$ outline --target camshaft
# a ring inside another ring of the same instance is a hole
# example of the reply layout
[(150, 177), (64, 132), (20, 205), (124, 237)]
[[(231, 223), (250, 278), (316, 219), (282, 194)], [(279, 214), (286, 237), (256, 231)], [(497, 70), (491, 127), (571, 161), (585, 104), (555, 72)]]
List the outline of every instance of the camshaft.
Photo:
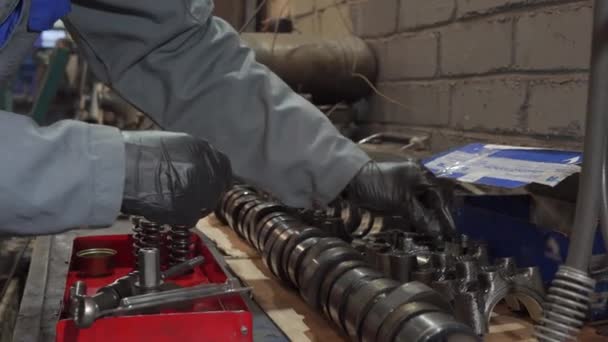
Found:
[(460, 341), (480, 341), (472, 329), (454, 318), (451, 304), (440, 294), (426, 285), (419, 282), (401, 283), (386, 276), (367, 262), (359, 251), (343, 240), (329, 235), (324, 231), (302, 222), (281, 204), (268, 201), (247, 187), (236, 186), (224, 195), (216, 212), (217, 216), (260, 252), (266, 265), (274, 275), (288, 285), (298, 290), (302, 298), (312, 307), (322, 312), (347, 334), (354, 341), (380, 341), (384, 342), (403, 341), (442, 341), (456, 338)]

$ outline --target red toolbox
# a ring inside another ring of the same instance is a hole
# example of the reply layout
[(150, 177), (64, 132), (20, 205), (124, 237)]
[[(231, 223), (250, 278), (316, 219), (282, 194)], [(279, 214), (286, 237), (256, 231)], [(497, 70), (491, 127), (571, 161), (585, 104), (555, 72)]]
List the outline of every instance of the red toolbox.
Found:
[[(138, 315), (102, 318), (96, 321), (91, 328), (79, 329), (69, 317), (68, 311), (69, 289), (76, 281), (83, 280), (87, 286), (87, 295), (92, 295), (100, 288), (127, 274), (133, 270), (134, 260), (132, 249), (133, 241), (130, 235), (111, 235), (107, 236), (80, 237), (74, 240), (73, 250), (65, 290), (63, 308), (60, 314), (60, 319), (56, 327), (56, 342), (130, 341), (139, 341), (151, 342), (170, 341), (188, 342), (193, 341), (252, 341), (252, 316), (243, 298), (239, 294), (219, 299), (202, 299), (193, 304), (188, 312), (166, 310), (156, 314)], [(205, 262), (188, 275), (168, 280), (181, 286), (186, 287), (207, 283), (224, 283), (228, 277), (213, 255), (198, 236), (193, 236), (195, 254), (205, 256)], [(112, 268), (112, 274), (104, 277), (86, 277), (81, 275), (75, 255), (80, 251), (92, 248), (109, 248), (117, 251)]]

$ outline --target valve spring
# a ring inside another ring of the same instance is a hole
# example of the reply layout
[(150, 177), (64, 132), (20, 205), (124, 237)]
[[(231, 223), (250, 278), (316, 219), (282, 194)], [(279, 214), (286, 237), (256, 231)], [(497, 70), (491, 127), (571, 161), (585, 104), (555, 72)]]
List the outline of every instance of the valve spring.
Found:
[(169, 256), (170, 261), (170, 265), (175, 265), (187, 261), (190, 257), (190, 253), (192, 245), (191, 238), (190, 227), (185, 226), (173, 225), (169, 235), (170, 239)]
[(131, 215), (130, 220), (133, 225), (133, 235), (132, 233), (133, 241), (133, 246), (132, 244), (134, 258), (137, 261), (138, 252), (141, 247), (140, 244), (141, 235), (142, 231), (141, 224), (141, 217), (137, 216), (132, 216)]
[(542, 342), (552, 342), (575, 341), (578, 334), (583, 325), (589, 309), (591, 298), (595, 288), (595, 281), (584, 273), (578, 270), (565, 266), (561, 266), (554, 279), (551, 286), (548, 291), (546, 306), (542, 320), (535, 328), (535, 337)]
[(134, 246), (133, 251), (135, 258), (135, 265), (137, 268), (138, 262), (138, 253), (140, 248), (156, 248), (160, 250), (162, 247), (162, 225), (149, 221), (144, 218), (139, 218), (137, 228), (134, 228)]

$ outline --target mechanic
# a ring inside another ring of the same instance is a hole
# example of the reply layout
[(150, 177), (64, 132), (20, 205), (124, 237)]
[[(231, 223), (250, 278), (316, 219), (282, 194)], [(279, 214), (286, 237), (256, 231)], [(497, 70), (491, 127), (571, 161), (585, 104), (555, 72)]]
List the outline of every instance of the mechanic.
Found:
[(236, 176), (275, 195), (286, 204), (295, 207), (311, 207), (314, 203), (326, 204), (342, 194), (359, 205), (378, 211), (407, 213), (416, 228), (434, 231), (453, 231), (454, 224), (438, 186), (430, 173), (413, 161), (398, 163), (375, 163), (353, 142), (339, 134), (330, 121), (317, 108), (295, 93), (278, 77), (256, 61), (253, 52), (242, 44), (237, 33), (225, 21), (212, 16), (212, 0), (161, 1), (153, 0), (2, 0), (0, 7), (0, 82), (8, 80), (41, 31), (51, 28), (55, 20), (62, 19), (96, 77), (152, 119), (165, 130), (179, 133), (151, 132), (121, 132), (114, 128), (67, 120), (39, 128), (30, 118), (0, 111), (0, 155), (4, 161), (0, 179), (0, 225), (2, 232), (12, 234), (51, 234), (74, 228), (109, 226), (120, 212), (144, 216), (167, 223), (194, 223), (199, 216), (210, 212), (230, 182), (231, 166)]

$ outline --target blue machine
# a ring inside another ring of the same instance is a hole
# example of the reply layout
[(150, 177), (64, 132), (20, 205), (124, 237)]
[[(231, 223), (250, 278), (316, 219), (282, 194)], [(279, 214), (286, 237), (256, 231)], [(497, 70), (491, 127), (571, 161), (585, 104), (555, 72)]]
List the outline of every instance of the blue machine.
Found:
[[(520, 267), (539, 266), (545, 286), (549, 286), (559, 266), (566, 258), (568, 252), (569, 238), (563, 233), (544, 227), (538, 226), (530, 222), (531, 206), (531, 197), (524, 195), (502, 196), (489, 195), (487, 196), (467, 196), (459, 198), (460, 202), (455, 213), (455, 219), (460, 232), (467, 235), (475, 240), (483, 240), (487, 242), (489, 255), (493, 258), (506, 257), (514, 257)], [(608, 299), (608, 276), (604, 276), (597, 279), (596, 296), (592, 306), (591, 316), (593, 320), (606, 319), (608, 315), (607, 305)], [(605, 254), (603, 240), (599, 231), (594, 241), (593, 254)]]

